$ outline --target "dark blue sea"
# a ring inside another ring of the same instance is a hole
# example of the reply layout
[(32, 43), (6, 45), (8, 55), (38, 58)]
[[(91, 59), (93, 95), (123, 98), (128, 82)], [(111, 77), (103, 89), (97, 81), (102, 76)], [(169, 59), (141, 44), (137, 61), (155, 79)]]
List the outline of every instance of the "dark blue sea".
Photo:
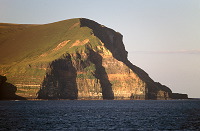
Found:
[(27, 131), (32, 130), (50, 130), (54, 131), (59, 130), (81, 130), (85, 131), (92, 130), (109, 130), (130, 131), (145, 130), (143, 131), (152, 130), (200, 130), (200, 100), (145, 100), (104, 100), (92, 100), (88, 101), (84, 100), (52, 100), (48, 101), (0, 101), (0, 130), (14, 130), (12, 131), (21, 130)]

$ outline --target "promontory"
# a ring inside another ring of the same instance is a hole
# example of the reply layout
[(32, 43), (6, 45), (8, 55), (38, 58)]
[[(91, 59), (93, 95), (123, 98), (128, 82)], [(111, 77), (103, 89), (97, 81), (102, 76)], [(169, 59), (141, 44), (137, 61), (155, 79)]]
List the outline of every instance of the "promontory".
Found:
[(161, 100), (171, 99), (176, 95), (177, 98), (187, 98), (187, 95), (182, 94), (177, 94), (173, 95), (171, 89), (157, 82), (154, 82), (145, 71), (131, 63), (127, 58), (127, 52), (122, 40), (122, 34), (95, 22), (95, 21), (83, 18), (76, 18), (48, 24), (40, 25), (18, 24), (14, 24), (0, 23), (0, 90), (1, 94), (0, 99), (88, 99), (133, 99), (146, 100), (150, 99)]

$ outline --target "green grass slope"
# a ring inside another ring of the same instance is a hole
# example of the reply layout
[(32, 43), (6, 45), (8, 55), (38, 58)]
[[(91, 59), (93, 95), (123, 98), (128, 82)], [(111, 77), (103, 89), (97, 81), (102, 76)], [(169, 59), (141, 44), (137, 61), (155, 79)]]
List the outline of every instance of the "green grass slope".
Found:
[[(44, 53), (54, 49), (60, 43), (64, 41), (69, 40), (68, 47), (77, 40), (83, 41), (86, 38), (90, 37), (90, 33), (88, 32), (92, 31), (89, 28), (85, 27), (80, 28), (80, 20), (78, 19), (69, 19), (71, 20), (67, 20), (49, 24), (41, 25), (34, 25), (28, 27), (28, 25), (27, 24), (25, 28), (22, 24), (21, 26), (23, 29), (16, 27), (11, 24), (7, 24), (7, 25), (7, 30), (2, 26), (6, 24), (0, 24), (0, 34), (4, 34), (0, 38), (0, 64), (3, 65), (11, 65), (25, 60), (25, 59), (29, 61), (35, 59), (36, 56), (39, 56)], [(54, 59), (53, 55), (51, 58)], [(15, 30), (14, 32), (10, 30)], [(60, 56), (56, 56), (54, 57), (58, 57)]]

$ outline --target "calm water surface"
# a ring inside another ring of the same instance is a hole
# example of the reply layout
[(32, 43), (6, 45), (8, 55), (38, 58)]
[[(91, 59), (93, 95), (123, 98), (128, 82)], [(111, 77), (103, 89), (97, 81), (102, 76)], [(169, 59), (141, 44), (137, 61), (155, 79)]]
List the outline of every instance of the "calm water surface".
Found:
[(0, 101), (0, 130), (54, 130), (106, 130), (149, 130), (200, 130), (200, 100), (174, 100), (162, 101), (158, 100), (156, 101), (152, 100), (142, 101), (127, 100), (125, 101), (109, 100), (85, 101), (75, 100), (71, 101), (67, 100), (62, 100), (58, 101)]

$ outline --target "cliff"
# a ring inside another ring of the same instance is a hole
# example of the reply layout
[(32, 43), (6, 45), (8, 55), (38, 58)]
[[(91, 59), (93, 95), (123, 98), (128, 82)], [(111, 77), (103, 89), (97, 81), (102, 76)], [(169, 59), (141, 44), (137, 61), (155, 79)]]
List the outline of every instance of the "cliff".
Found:
[(0, 40), (0, 50), (1, 54), (0, 61), (0, 75), (6, 76), (8, 78), (8, 82), (17, 87), (16, 94), (25, 98), (54, 99), (172, 99), (172, 91), (167, 87), (152, 80), (145, 71), (134, 65), (127, 59), (127, 52), (122, 41), (123, 36), (119, 33), (111, 29), (101, 25), (91, 20), (82, 18), (80, 19), (72, 19), (44, 25), (12, 25), (14, 32), (9, 28), (11, 26), (3, 24), (0, 29), (2, 36)]
[(26, 99), (15, 94), (15, 93), (17, 89), (14, 85), (11, 84), (6, 82), (7, 78), (5, 76), (1, 76), (0, 74), (0, 100), (26, 100)]

